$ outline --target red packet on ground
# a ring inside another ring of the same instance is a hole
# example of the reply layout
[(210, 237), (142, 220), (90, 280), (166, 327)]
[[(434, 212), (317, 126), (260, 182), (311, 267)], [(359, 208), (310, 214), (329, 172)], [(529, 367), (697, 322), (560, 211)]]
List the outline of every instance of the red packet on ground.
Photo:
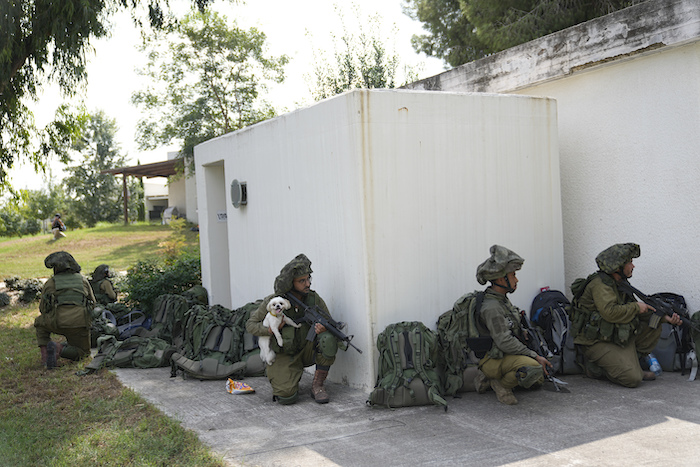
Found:
[(239, 381), (235, 381), (229, 378), (226, 384), (226, 390), (231, 394), (246, 394), (255, 392), (253, 388), (247, 384)]

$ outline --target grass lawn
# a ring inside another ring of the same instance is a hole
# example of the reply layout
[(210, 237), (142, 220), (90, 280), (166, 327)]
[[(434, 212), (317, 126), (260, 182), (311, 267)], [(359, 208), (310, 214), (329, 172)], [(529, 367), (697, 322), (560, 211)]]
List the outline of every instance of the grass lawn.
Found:
[[(192, 432), (184, 429), (179, 422), (170, 419), (129, 389), (122, 386), (113, 374), (104, 369), (87, 376), (75, 375), (89, 360), (78, 363), (70, 363), (54, 370), (46, 370), (40, 362), (33, 324), (34, 318), (39, 315), (38, 302), (0, 307), (0, 466), (225, 466), (224, 462), (209, 451)], [(90, 273), (99, 264), (106, 263), (116, 269), (125, 269), (140, 259), (159, 255), (158, 244), (168, 238), (173, 230), (163, 226), (105, 226), (66, 233), (68, 237), (53, 243), (46, 235), (19, 239), (0, 239), (0, 278), (16, 275), (26, 278), (47, 277), (53, 272), (44, 267), (43, 260), (50, 252), (68, 250), (81, 264), (84, 273)], [(196, 233), (187, 238), (189, 244), (196, 242)]]
[[(158, 245), (172, 234), (173, 230), (168, 226), (139, 223), (126, 226), (122, 224), (99, 224), (94, 228), (66, 231), (67, 237), (54, 241), (52, 233), (20, 238), (10, 238), (0, 237), (0, 280), (7, 277), (18, 276), (22, 278), (31, 278), (50, 277), (53, 272), (44, 266), (44, 259), (51, 253), (57, 251), (68, 251), (81, 266), (83, 275), (90, 275), (99, 264), (109, 264), (113, 270), (125, 270), (139, 260), (160, 255)], [(198, 241), (198, 233), (185, 228), (186, 245), (196, 245)]]

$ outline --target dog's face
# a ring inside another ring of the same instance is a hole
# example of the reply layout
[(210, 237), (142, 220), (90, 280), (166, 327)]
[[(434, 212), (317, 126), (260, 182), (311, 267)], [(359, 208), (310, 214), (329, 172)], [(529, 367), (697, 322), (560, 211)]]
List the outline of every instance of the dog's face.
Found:
[(275, 315), (283, 313), (291, 307), (289, 301), (281, 297), (275, 297), (270, 300), (267, 306), (267, 310)]

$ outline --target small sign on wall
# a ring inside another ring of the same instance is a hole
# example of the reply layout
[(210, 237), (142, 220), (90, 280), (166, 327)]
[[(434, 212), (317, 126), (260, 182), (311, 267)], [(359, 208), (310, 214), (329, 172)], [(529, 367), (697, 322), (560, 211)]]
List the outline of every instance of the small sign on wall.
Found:
[(217, 221), (220, 223), (226, 222), (227, 220), (227, 212), (225, 211), (217, 211)]

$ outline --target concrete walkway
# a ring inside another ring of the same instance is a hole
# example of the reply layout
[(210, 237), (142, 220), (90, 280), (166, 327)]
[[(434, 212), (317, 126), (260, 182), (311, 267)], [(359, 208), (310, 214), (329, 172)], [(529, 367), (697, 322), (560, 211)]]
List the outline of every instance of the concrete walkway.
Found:
[(308, 394), (312, 377), (307, 373), (302, 380), (300, 401), (290, 407), (271, 402), (271, 389), (266, 377), (244, 379), (256, 392), (252, 394), (234, 396), (226, 392), (225, 381), (203, 381), (171, 377), (169, 368), (116, 370), (119, 380), (196, 434), (230, 465), (259, 466), (463, 466), (467, 465), (484, 466), (698, 466), (700, 462), (700, 381), (689, 382), (679, 373), (665, 373), (654, 382), (645, 382), (637, 389), (628, 389), (576, 375), (563, 377), (572, 392), (565, 394), (541, 390), (516, 392), (519, 404), (512, 407), (500, 404), (491, 390), (485, 394), (465, 393), (458, 399), (448, 398), (449, 411), (432, 406), (391, 409), (370, 408), (365, 405), (368, 392), (336, 384), (326, 385), (332, 401), (325, 405), (316, 404)]

